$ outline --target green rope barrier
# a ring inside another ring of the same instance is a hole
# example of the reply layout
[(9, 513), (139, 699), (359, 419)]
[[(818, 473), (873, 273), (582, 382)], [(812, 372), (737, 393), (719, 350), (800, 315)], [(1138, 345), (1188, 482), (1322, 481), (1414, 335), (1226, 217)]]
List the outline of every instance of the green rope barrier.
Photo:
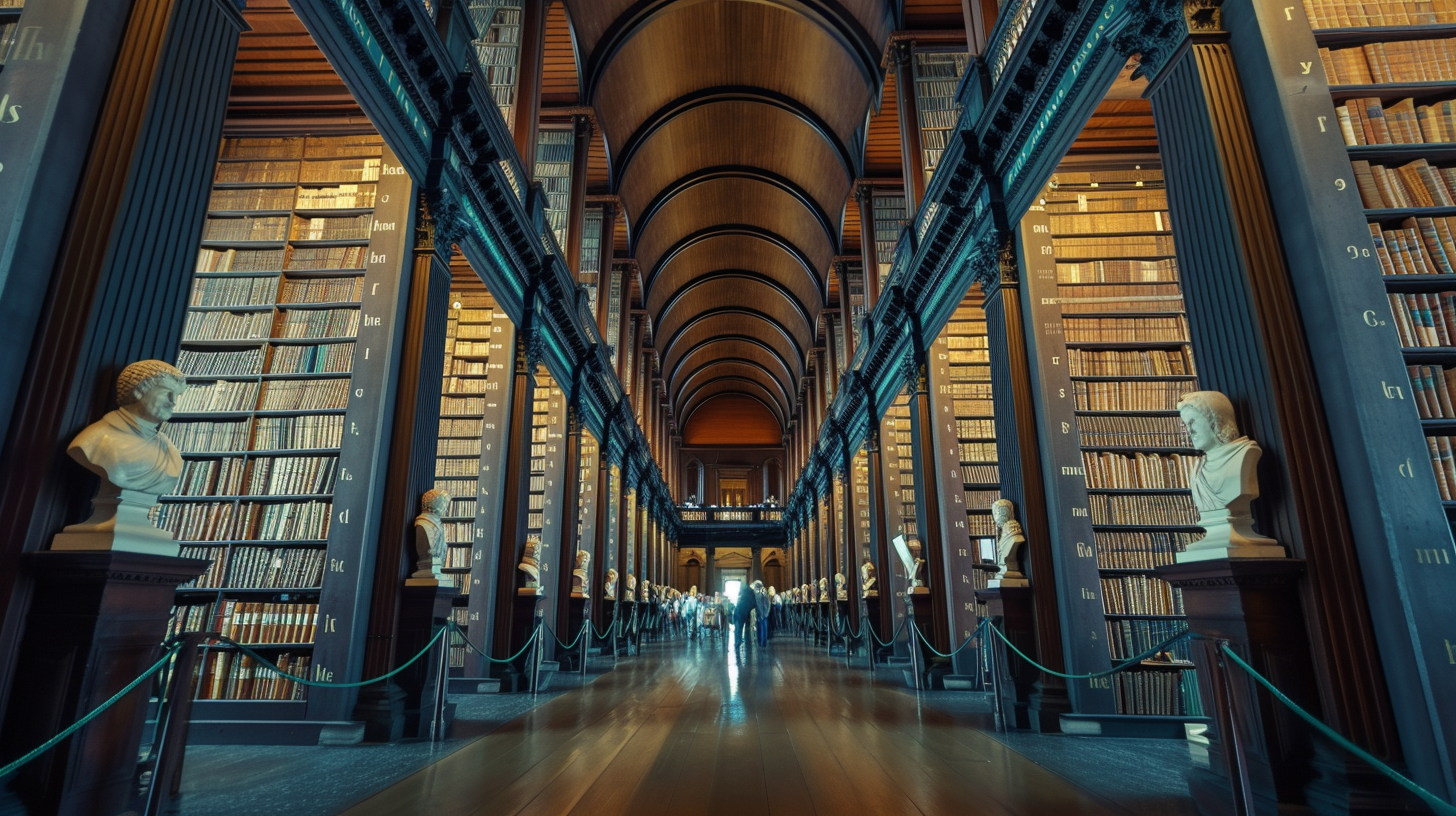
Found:
[(453, 625), (453, 623), (440, 629), (430, 640), (425, 647), (408, 661), (395, 669), (381, 676), (368, 680), (353, 682), (336, 682), (315, 681), (286, 672), (248, 646), (232, 639), (218, 634), (206, 633), (205, 638), (235, 646), (242, 652), (250, 656), (265, 668), (283, 677), (306, 686), (332, 688), (352, 688), (365, 686), (388, 679), (400, 673), (427, 654)]
[(502, 664), (511, 663), (525, 654), (540, 633), (541, 627), (537, 625), (532, 635), (515, 655), (505, 659), (498, 659), (491, 657), (472, 643), (453, 621), (448, 624), (461, 639), (463, 643), (476, 653), (491, 662)]
[(913, 630), (928, 649), (937, 656), (943, 658), (952, 658), (969, 646), (980, 633), (982, 629), (988, 625), (989, 619), (983, 618), (978, 626), (962, 644), (962, 645), (949, 653), (943, 653), (937, 650), (919, 629), (917, 625), (912, 624)]
[(901, 625), (893, 632), (890, 640), (882, 642), (874, 632), (873, 628), (870, 628), (867, 621), (862, 619), (860, 636), (862, 637), (865, 631), (868, 630), (870, 637), (881, 647), (888, 647), (894, 644), (903, 630), (908, 621), (902, 621)]
[(1169, 646), (1182, 640), (1191, 637), (1192, 633), (1187, 631), (1166, 640), (1139, 655), (1105, 671), (1083, 674), (1066, 674), (1045, 667), (1033, 660), (1012, 643), (993, 623), (989, 628), (1014, 652), (1032, 666), (1040, 671), (1060, 678), (1077, 680), (1108, 676), (1134, 665), (1164, 650)]
[(160, 659), (147, 670), (93, 710), (46, 742), (0, 769), (0, 778), (6, 777), (46, 752), (73, 734), (119, 701), (167, 664), (181, 648), (183, 644), (178, 642), (171, 645)]
[(1367, 763), (1387, 777), (1419, 798), (1441, 816), (1456, 816), (1456, 807), (1426, 790), (1382, 762), (1350, 741), (1342, 735), (1310, 714), (1286, 696), (1230, 648), (1227, 643), (1219, 643), (1220, 652), (1248, 674), (1277, 700), (1326, 737)]
[(583, 626), (578, 632), (576, 638), (568, 645), (556, 637), (554, 630), (550, 631), (552, 638), (556, 644), (566, 651), (570, 651), (574, 649), (579, 642), (586, 631), (587, 626), (587, 622), (583, 620)]
[[(591, 631), (595, 638), (600, 639), (604, 639), (613, 633), (614, 623), (609, 623), (605, 630), (598, 631), (593, 624), (591, 627)], [(586, 622), (590, 625), (590, 620)]]

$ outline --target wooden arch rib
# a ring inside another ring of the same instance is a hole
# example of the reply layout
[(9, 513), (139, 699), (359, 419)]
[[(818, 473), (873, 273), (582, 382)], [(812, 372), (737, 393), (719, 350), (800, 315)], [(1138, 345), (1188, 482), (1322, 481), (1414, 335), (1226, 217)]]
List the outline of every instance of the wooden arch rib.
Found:
[(773, 374), (776, 370), (782, 373), (786, 389), (792, 393), (796, 393), (801, 378), (792, 364), (781, 355), (780, 351), (758, 337), (745, 334), (720, 334), (699, 339), (689, 345), (683, 345), (676, 359), (663, 358), (663, 375), (669, 387), (669, 394), (674, 393), (680, 372), (690, 371), (694, 360), (704, 357), (712, 359), (710, 355), (735, 356), (753, 360)]
[(756, 291), (758, 287), (767, 287), (792, 307), (807, 325), (815, 325), (815, 317), (806, 304), (788, 287), (771, 276), (757, 271), (742, 269), (721, 269), (704, 274), (692, 275), (679, 287), (670, 291), (660, 282), (649, 297), (648, 312), (652, 316), (654, 325), (665, 325), (668, 314), (679, 308), (692, 308), (693, 303), (702, 299), (698, 296), (710, 289), (719, 290), (736, 285), (749, 287), (743, 292)]
[(782, 428), (787, 426), (787, 414), (781, 410), (773, 395), (761, 384), (754, 380), (728, 376), (724, 376), (701, 384), (693, 393), (679, 402), (675, 400), (675, 405), (681, 405), (676, 410), (677, 415), (682, 417), (682, 423), (685, 427), (693, 412), (705, 402), (714, 397), (724, 394), (740, 394), (754, 399), (764, 405), (774, 416)]
[(709, 234), (714, 228), (752, 230), (787, 248), (791, 247), (802, 264), (815, 271), (828, 269), (836, 252), (835, 231), (827, 231), (812, 209), (800, 198), (800, 194), (758, 174), (730, 173), (701, 174), (678, 187), (655, 208), (648, 230), (635, 230), (634, 255), (643, 269), (653, 270), (660, 259), (687, 236)]
[(805, 350), (793, 336), (771, 319), (759, 314), (734, 308), (727, 308), (700, 315), (681, 327), (672, 337), (658, 336), (664, 368), (670, 370), (677, 366), (686, 352), (701, 344), (719, 338), (750, 337), (774, 350), (775, 354), (789, 366), (797, 384), (805, 375)]
[(678, 387), (700, 369), (718, 359), (731, 360), (750, 363), (763, 369), (778, 383), (785, 394), (797, 394), (798, 383), (786, 361), (782, 360), (772, 348), (751, 337), (741, 336), (717, 337), (697, 343), (694, 347), (686, 352), (672, 369), (664, 368), (663, 375), (670, 394), (676, 393)]
[(792, 403), (793, 397), (787, 392), (763, 369), (751, 363), (745, 363), (730, 359), (721, 359), (705, 365), (692, 375), (684, 380), (678, 392), (673, 398), (674, 413), (700, 387), (708, 383), (726, 378), (735, 378), (753, 380), (771, 394), (782, 410), (782, 415), (786, 415)]
[[(807, 305), (813, 304), (815, 315), (823, 305), (828, 276), (820, 274), (810, 258), (794, 244), (783, 237), (762, 227), (740, 224), (720, 224), (685, 236), (672, 246), (645, 272), (643, 284), (649, 296), (661, 281), (673, 289), (681, 283), (674, 270), (682, 269), (692, 274), (704, 274), (719, 266), (726, 266), (725, 260), (734, 260), (743, 265), (753, 264), (758, 271), (779, 272), (775, 278), (793, 289)], [(806, 290), (794, 284), (799, 278), (810, 283)], [(727, 250), (737, 254), (729, 256), (722, 255)], [(808, 291), (816, 294), (805, 299)]]
[(806, 350), (813, 345), (813, 324), (803, 320), (788, 302), (775, 294), (776, 290), (764, 284), (741, 281), (717, 280), (706, 284), (694, 290), (691, 297), (680, 301), (676, 308), (665, 312), (661, 321), (654, 324), (654, 338), (667, 338), (670, 343), (682, 329), (704, 316), (724, 313), (750, 315), (772, 323), (776, 329), (791, 337), (798, 348)]

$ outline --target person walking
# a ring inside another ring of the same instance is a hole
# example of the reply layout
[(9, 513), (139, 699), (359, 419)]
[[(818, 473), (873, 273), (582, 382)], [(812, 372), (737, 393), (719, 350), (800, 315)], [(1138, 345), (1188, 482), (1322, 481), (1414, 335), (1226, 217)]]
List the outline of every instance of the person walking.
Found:
[(740, 588), (733, 616), (736, 627), (737, 638), (735, 642), (735, 650), (745, 643), (745, 636), (753, 614), (757, 608), (756, 594), (752, 586), (745, 583)]
[(766, 647), (768, 643), (769, 617), (772, 608), (770, 599), (762, 581), (756, 581), (752, 584), (755, 593), (756, 613), (756, 632), (759, 647)]

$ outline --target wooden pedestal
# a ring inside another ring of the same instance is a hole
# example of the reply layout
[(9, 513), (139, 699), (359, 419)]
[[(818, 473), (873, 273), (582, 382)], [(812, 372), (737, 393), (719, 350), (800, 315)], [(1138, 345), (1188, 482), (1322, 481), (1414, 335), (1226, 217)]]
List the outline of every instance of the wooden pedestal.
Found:
[[(984, 636), (993, 653), (995, 690), (1006, 729), (1031, 729), (1030, 702), (1038, 672), (1008, 648), (1003, 640), (994, 633), (987, 632)], [(1035, 654), (1035, 633), (1031, 591), (1029, 587), (1003, 587), (975, 591), (975, 598), (986, 604), (988, 618), (1016, 647), (1029, 654)]]
[(562, 671), (582, 671), (583, 646), (591, 636), (590, 632), (583, 633), (582, 629), (590, 606), (590, 599), (578, 593), (572, 593), (567, 602), (567, 612), (562, 631), (559, 635), (562, 641), (570, 644), (574, 642), (574, 648), (568, 650), (556, 645), (555, 658), (561, 665)]
[[(917, 587), (912, 590), (907, 590), (905, 597), (909, 615), (921, 632), (927, 631), (932, 613), (932, 602), (930, 590), (925, 587)], [(930, 688), (929, 681), (930, 653), (925, 649), (923, 640), (906, 625), (906, 637), (913, 656), (912, 663), (919, 671), (919, 688)]]
[[(210, 565), (209, 561), (114, 551), (43, 551), (24, 555), (23, 565), (34, 577), (33, 599), (18, 652), (18, 665), (0, 746), (0, 758), (9, 761), (39, 745), (101, 704), (158, 660), (177, 586), (198, 576)], [(148, 707), (150, 684), (145, 683), (70, 738), (20, 770), (12, 786), (33, 813), (85, 816), (123, 812), (136, 783), (138, 751)]]
[(863, 598), (864, 609), (862, 619), (865, 623), (867, 632), (866, 646), (875, 662), (881, 662), (885, 656), (892, 653), (892, 647), (882, 647), (878, 644), (887, 640), (890, 633), (881, 631), (880, 620), (880, 605), (882, 601), (881, 596)]
[[(400, 618), (396, 661), (407, 660), (419, 652), (450, 619), (454, 600), (460, 590), (447, 586), (406, 586), (402, 590)], [(403, 729), (406, 736), (430, 737), (430, 724), (440, 681), (440, 649), (448, 650), (448, 634), (435, 649), (394, 678), (406, 692)], [(453, 707), (446, 704), (445, 728), (453, 718)]]

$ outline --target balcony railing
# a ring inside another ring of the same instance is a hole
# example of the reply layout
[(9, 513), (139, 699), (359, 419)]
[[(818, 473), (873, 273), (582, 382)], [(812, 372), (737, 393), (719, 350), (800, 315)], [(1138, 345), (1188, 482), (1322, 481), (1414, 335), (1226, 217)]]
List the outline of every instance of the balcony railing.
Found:
[(783, 508), (776, 506), (725, 507), (679, 506), (678, 511), (682, 522), (687, 524), (698, 523), (777, 523), (783, 521)]

